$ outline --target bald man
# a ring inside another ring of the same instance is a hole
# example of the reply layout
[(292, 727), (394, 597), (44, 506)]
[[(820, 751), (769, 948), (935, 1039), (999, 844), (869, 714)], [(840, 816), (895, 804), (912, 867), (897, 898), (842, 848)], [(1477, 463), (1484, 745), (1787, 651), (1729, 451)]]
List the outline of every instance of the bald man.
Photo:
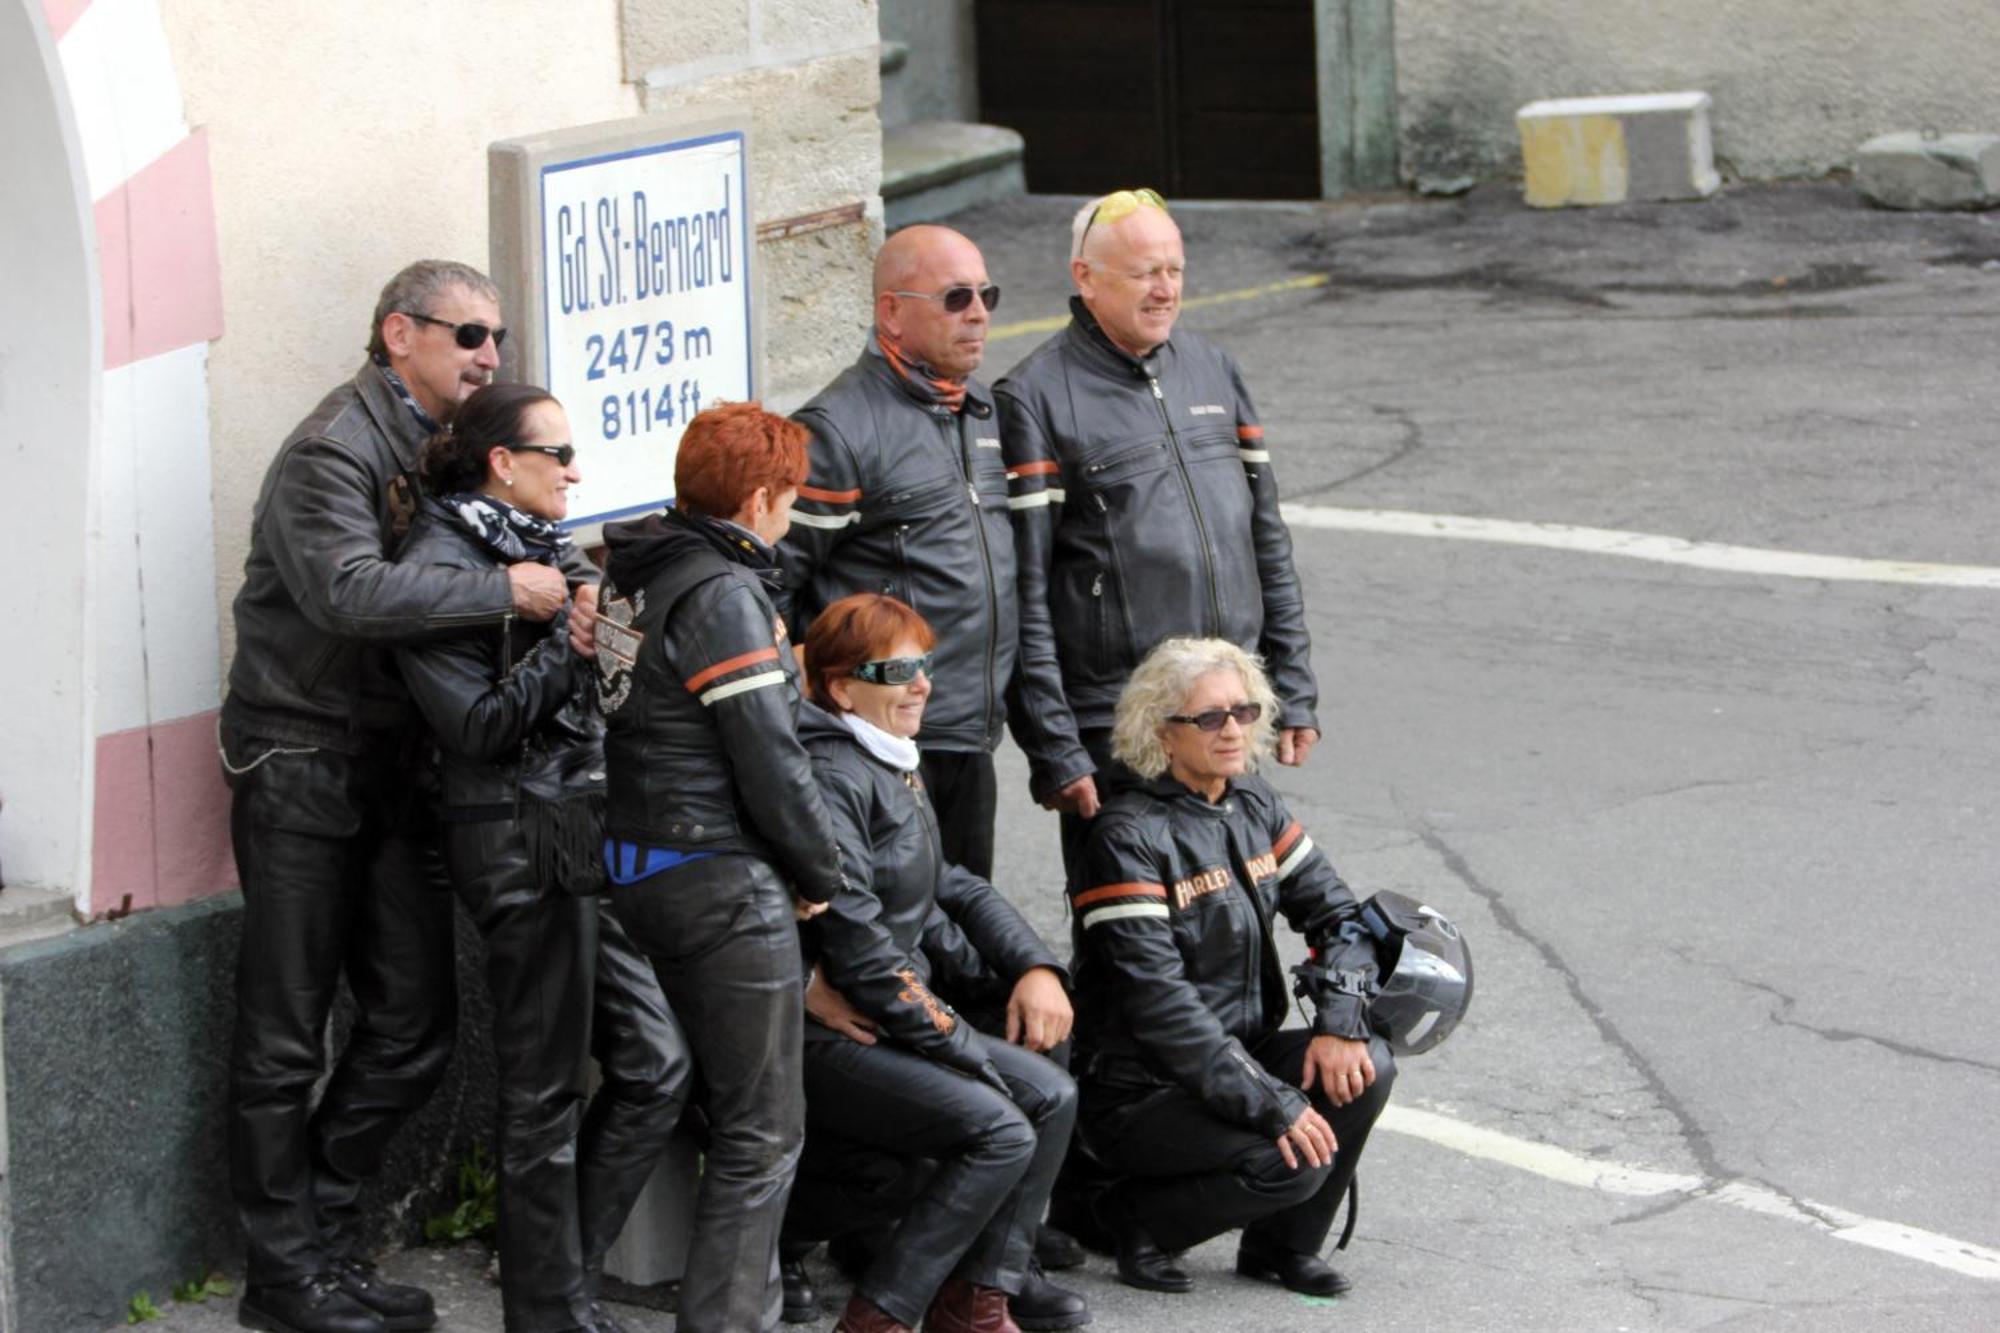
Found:
[(974, 378), (998, 295), (977, 246), (955, 230), (921, 224), (894, 233), (883, 246), (874, 266), (874, 325), (860, 358), (796, 414), (813, 434), (808, 482), (800, 488), (790, 533), (778, 549), (786, 587), (780, 601), (795, 643), (820, 609), (840, 597), (860, 590), (888, 594), (913, 606), (936, 630), (931, 697), (917, 738), (924, 781), (938, 816), (945, 860), (991, 879), (996, 795), (992, 751), (999, 741), (1016, 650), (1015, 562), (999, 436), (990, 391)]
[(1087, 202), (1071, 226), (1072, 321), (1025, 359), (995, 387), (1019, 564), (1020, 654), (1012, 701), (1014, 736), (1029, 758), (1033, 796), (1065, 814), (1064, 859), (1074, 861), (1082, 822), (1097, 813), (1115, 703), (1133, 666), (1161, 639), (1175, 635), (1220, 636), (1262, 655), (1280, 703), (1278, 761), (1300, 765), (1320, 736), (1302, 595), (1262, 428), (1238, 367), (1228, 353), (1194, 333), (1175, 334), (1185, 270), (1183, 239), (1162, 198), (1152, 190), (1122, 190)]

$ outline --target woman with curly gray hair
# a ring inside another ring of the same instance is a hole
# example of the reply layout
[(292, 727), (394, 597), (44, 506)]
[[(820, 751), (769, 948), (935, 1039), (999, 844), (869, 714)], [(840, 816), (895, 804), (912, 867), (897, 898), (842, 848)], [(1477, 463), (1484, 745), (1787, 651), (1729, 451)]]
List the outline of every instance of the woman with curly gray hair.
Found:
[[(1114, 796), (1089, 829), (1070, 895), (1081, 942), (1076, 973), (1083, 1141), (1115, 1178), (1093, 1201), (1096, 1218), (1115, 1240), (1120, 1279), (1143, 1289), (1185, 1293), (1193, 1281), (1171, 1256), (1212, 1236), (1242, 1226), (1236, 1271), (1318, 1297), (1338, 1294), (1350, 1284), (1319, 1256), (1374, 1121), (1386, 1104), (1395, 1075), (1390, 1051), (1369, 1029), (1366, 1009), (1377, 966), (1352, 894), (1270, 785), (1251, 771), (1272, 749), (1276, 706), (1259, 661), (1224, 639), (1173, 638), (1160, 643), (1134, 671), (1117, 705), (1113, 752), (1139, 779)], [(1299, 971), (1299, 992), (1313, 1010), (1310, 1027), (1282, 1028), (1290, 997), (1272, 928), (1278, 914), (1306, 938), (1316, 962)]]

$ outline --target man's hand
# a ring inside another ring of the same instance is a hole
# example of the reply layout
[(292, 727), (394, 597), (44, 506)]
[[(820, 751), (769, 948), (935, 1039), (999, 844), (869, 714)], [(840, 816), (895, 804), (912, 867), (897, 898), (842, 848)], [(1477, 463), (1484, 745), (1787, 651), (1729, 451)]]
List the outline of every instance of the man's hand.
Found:
[(1309, 1092), (1317, 1083), (1334, 1106), (1343, 1106), (1357, 1099), (1375, 1081), (1376, 1073), (1366, 1042), (1321, 1035), (1312, 1038), (1308, 1045), (1301, 1087)]
[(800, 897), (795, 896), (794, 903), (794, 911), (795, 919), (801, 922), (809, 920), (827, 910), (831, 903), (826, 902), (816, 902)]
[(1315, 728), (1307, 727), (1283, 728), (1277, 736), (1277, 757), (1280, 764), (1299, 767), (1305, 763), (1309, 754), (1320, 738), (1320, 732)]
[(573, 590), (573, 604), (568, 620), (569, 642), (571, 649), (579, 656), (586, 659), (594, 658), (596, 650), (594, 631), (599, 601), (599, 587), (591, 583), (579, 583)]
[(1064, 786), (1041, 802), (1045, 808), (1079, 816), (1084, 819), (1095, 818), (1101, 807), (1093, 776), (1088, 774)]
[(514, 610), (525, 620), (541, 622), (550, 621), (569, 595), (564, 575), (553, 567), (530, 561), (524, 561), (507, 566)]
[(1308, 1165), (1316, 1167), (1332, 1164), (1338, 1145), (1330, 1125), (1317, 1111), (1309, 1106), (1275, 1142), (1288, 1168), (1298, 1170), (1302, 1156)]
[(828, 983), (819, 969), (815, 967), (804, 993), (806, 1012), (822, 1025), (863, 1045), (876, 1044), (876, 1024), (852, 1005), (845, 996)]
[(1066, 1039), (1072, 1028), (1074, 1016), (1072, 1006), (1058, 975), (1049, 967), (1034, 967), (1023, 974), (1014, 987), (1006, 1008), (1006, 1040), (1038, 1053), (1045, 1053)]

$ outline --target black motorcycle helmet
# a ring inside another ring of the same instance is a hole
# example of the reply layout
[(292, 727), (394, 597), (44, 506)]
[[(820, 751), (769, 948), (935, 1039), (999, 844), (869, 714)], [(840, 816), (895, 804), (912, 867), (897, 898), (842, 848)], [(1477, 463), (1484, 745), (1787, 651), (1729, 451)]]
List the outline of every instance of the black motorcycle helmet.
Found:
[(1473, 969), (1468, 946), (1458, 929), (1443, 914), (1402, 894), (1382, 890), (1361, 904), (1361, 921), (1375, 940), (1380, 980), (1368, 1008), (1369, 1024), (1397, 1054), (1421, 1054), (1444, 1042), (1462, 1019), (1473, 995)]

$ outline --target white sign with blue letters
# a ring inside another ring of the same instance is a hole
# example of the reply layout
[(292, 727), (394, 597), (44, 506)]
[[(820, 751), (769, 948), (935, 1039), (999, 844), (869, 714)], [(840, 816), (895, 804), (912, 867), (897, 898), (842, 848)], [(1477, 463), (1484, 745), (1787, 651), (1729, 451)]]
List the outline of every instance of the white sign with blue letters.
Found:
[[(570, 422), (582, 480), (570, 489), (568, 526), (577, 529), (657, 508), (670, 496), (676, 447), (688, 420), (705, 406), (755, 397), (758, 356), (753, 324), (753, 239), (747, 187), (748, 136), (741, 126), (674, 132), (653, 119), (599, 127), (593, 144), (576, 143), (588, 130), (494, 146), (494, 254), (513, 260), (515, 283), (496, 258), (505, 301), (517, 285), (523, 298), (504, 313), (523, 334), (519, 374), (546, 386), (563, 404)], [(509, 243), (499, 231), (509, 203), (502, 192), (531, 196), (533, 225)]]

